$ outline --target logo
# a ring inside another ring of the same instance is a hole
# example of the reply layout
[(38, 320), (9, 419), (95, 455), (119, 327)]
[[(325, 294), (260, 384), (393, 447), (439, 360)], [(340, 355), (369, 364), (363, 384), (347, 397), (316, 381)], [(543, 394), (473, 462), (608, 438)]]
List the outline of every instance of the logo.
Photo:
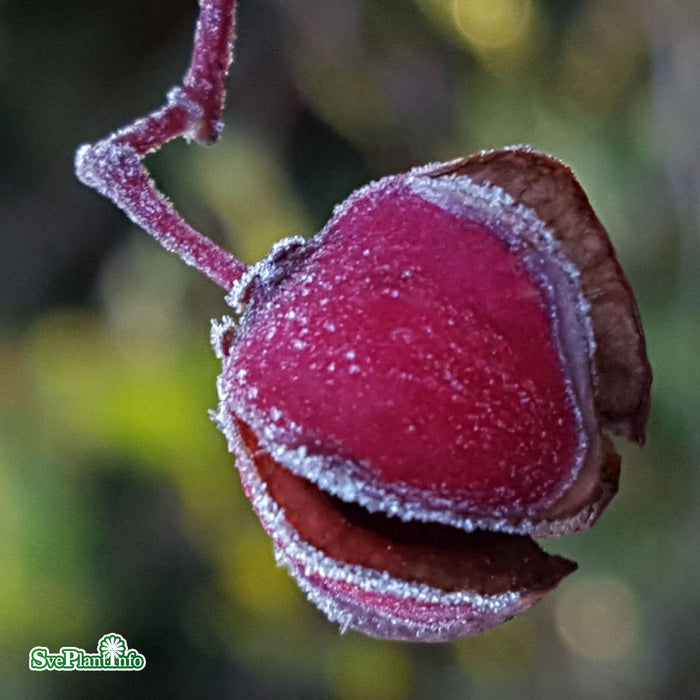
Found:
[(29, 653), (29, 669), (35, 671), (135, 671), (142, 670), (146, 664), (146, 658), (135, 649), (129, 649), (124, 637), (115, 633), (109, 633), (102, 636), (98, 642), (96, 653), (89, 653), (80, 648), (67, 646), (61, 647), (58, 653), (51, 653), (45, 646), (34, 646)]

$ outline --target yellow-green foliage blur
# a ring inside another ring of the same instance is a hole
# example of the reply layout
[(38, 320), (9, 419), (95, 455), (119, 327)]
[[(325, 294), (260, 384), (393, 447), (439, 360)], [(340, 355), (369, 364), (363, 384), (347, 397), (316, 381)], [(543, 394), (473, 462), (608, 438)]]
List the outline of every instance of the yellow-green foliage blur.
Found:
[[(638, 296), (655, 377), (648, 445), (642, 450), (624, 446), (621, 491), (593, 530), (544, 544), (578, 561), (581, 568), (530, 613), (480, 636), (445, 645), (415, 646), (338, 633), (304, 598), (274, 561), (272, 549), (241, 491), (232, 458), (206, 411), (215, 406), (218, 365), (208, 344), (209, 319), (227, 312), (220, 290), (166, 253), (72, 176), (72, 152), (81, 141), (94, 140), (157, 105), (188, 64), (195, 0), (138, 0), (84, 3), (58, 2), (0, 4), (0, 321), (0, 685), (2, 698), (74, 698), (79, 697), (393, 700), (495, 698), (652, 699), (700, 697), (700, 32), (700, 8), (695, 0), (578, 0), (328, 0), (324, 2), (240, 0), (237, 60), (232, 72), (224, 138), (209, 150), (175, 143), (149, 160), (160, 185), (197, 226), (251, 263), (283, 236), (315, 233), (346, 194), (371, 179), (427, 162), (450, 159), (483, 149), (526, 142), (571, 164), (609, 231)], [(90, 652), (104, 633), (118, 632), (147, 658), (146, 670), (134, 673), (28, 672), (28, 652), (34, 645), (82, 647)]]

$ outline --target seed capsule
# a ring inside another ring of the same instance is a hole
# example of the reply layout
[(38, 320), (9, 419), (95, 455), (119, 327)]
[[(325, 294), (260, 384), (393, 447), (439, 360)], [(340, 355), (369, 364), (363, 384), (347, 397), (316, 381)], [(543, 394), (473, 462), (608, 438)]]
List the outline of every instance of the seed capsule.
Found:
[(531, 538), (589, 528), (616, 492), (620, 459), (605, 432), (611, 431), (643, 443), (651, 378), (635, 299), (604, 230), (571, 172), (560, 162), (526, 148), (484, 153), (452, 163), (429, 165), (367, 185), (338, 207), (326, 228), (309, 242), (296, 238), (280, 242), (236, 284), (229, 300), (241, 315), (237, 326), (228, 318), (213, 326), (212, 342), (223, 362), (216, 419), (236, 456), (244, 487), (283, 562), (312, 601), (334, 621), (384, 638), (441, 641), (491, 627), (530, 607), (575, 568), (575, 563), (544, 553)]

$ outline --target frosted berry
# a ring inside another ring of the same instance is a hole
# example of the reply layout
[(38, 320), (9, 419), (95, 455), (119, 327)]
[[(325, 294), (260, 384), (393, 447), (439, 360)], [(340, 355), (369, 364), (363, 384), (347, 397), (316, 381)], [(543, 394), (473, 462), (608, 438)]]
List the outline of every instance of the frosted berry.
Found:
[[(307, 243), (295, 238), (281, 243), (244, 275), (229, 297), (242, 316), (236, 327), (229, 321), (214, 326), (213, 343), (223, 362), (217, 420), (235, 454), (246, 490), (285, 563), (309, 596), (333, 619), (376, 635), (410, 639), (440, 640), (481, 630), (526, 609), (574, 568), (570, 562), (544, 554), (529, 537), (571, 532), (591, 525), (617, 489), (619, 458), (603, 430), (610, 429), (642, 441), (648, 405), (648, 369), (634, 300), (605, 233), (570, 171), (558, 161), (525, 148), (483, 154), (450, 164), (424, 167), (368, 185), (339, 206), (327, 227)], [(608, 386), (626, 385), (623, 397), (609, 396)], [(616, 350), (612, 357), (607, 346), (613, 331)], [(553, 195), (562, 214), (551, 216)]]
[(224, 287), (239, 319), (212, 323), (212, 344), (222, 363), (216, 420), (235, 455), (244, 488), (274, 545), (279, 563), (285, 565), (312, 602), (341, 626), (392, 639), (443, 641), (489, 628), (529, 608), (577, 566), (571, 561), (544, 553), (532, 539), (589, 528), (617, 491), (620, 460), (607, 434), (616, 433), (642, 444), (649, 407), (650, 372), (636, 302), (605, 231), (572, 173), (561, 162), (525, 147), (488, 152), (450, 163), (429, 165), (366, 185), (337, 207), (328, 225), (310, 241), (295, 237), (276, 244), (265, 259), (248, 268), (188, 226), (153, 185), (140, 159), (177, 134), (209, 141), (218, 135), (225, 73), (231, 54), (234, 1), (203, 0), (193, 59), (182, 89), (174, 90), (165, 107), (93, 146), (82, 146), (75, 161), (79, 177), (108, 196), (167, 247)]

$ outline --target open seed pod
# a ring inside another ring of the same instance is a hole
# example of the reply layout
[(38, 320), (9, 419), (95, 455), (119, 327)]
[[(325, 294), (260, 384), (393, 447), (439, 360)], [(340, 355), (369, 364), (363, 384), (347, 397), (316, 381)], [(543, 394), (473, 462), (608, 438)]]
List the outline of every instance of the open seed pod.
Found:
[(530, 607), (576, 567), (572, 562), (544, 553), (531, 538), (589, 528), (617, 490), (620, 460), (605, 431), (642, 443), (649, 404), (650, 372), (635, 300), (606, 233), (572, 173), (557, 160), (521, 147), (415, 169), (368, 185), (340, 205), (324, 230), (308, 242), (295, 238), (278, 243), (265, 259), (250, 269), (232, 292), (231, 302), (242, 315), (236, 328), (229, 318), (213, 327), (212, 342), (223, 362), (216, 418), (236, 456), (244, 486), (282, 561), (307, 594), (332, 620), (377, 636), (400, 639), (439, 641), (481, 631)]

